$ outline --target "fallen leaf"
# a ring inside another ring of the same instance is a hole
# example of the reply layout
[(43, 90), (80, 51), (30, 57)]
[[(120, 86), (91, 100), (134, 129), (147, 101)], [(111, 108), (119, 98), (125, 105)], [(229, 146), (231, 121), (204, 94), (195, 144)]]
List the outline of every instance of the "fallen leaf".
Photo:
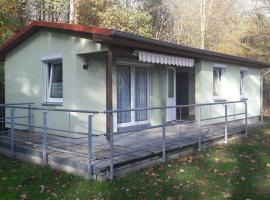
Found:
[(44, 185), (40, 185), (41, 190), (40, 191), (42, 194), (44, 192), (45, 188), (45, 186)]
[(17, 185), (16, 190), (19, 190), (22, 186), (23, 185)]
[(20, 195), (21, 199), (27, 199), (27, 194), (24, 194), (24, 193)]
[(226, 199), (231, 197), (231, 194), (227, 192), (223, 192), (223, 198), (225, 198)]
[(200, 194), (203, 196), (207, 195), (206, 194), (206, 192), (201, 192)]

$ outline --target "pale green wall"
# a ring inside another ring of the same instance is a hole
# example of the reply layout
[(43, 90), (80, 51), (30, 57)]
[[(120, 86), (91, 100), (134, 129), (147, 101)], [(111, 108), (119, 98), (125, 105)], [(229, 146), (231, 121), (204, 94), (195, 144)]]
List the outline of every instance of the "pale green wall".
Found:
[[(105, 91), (106, 77), (105, 68), (106, 64), (104, 56), (91, 56), (91, 65), (89, 71), (83, 70), (82, 67), (85, 58), (76, 54), (105, 50), (107, 48), (93, 42), (91, 40), (54, 32), (39, 31), (20, 45), (6, 56), (5, 67), (5, 71), (6, 103), (31, 102), (35, 103), (35, 107), (40, 107), (45, 100), (44, 64), (40, 58), (47, 56), (57, 55), (61, 54), (63, 59), (63, 97), (64, 99), (63, 106), (46, 106), (46, 108), (57, 108), (97, 110), (105, 110), (106, 100), (106, 89)], [(69, 116), (65, 113), (58, 114), (50, 111), (48, 123), (50, 127), (54, 127), (68, 129)], [(70, 126), (71, 130), (80, 131), (86, 131), (87, 125), (86, 121), (87, 119), (87, 114), (81, 114), (71, 113), (70, 118)], [(94, 130), (105, 132), (105, 119), (103, 115), (94, 116)], [(34, 116), (35, 125), (42, 125), (42, 116), (40, 111), (35, 111)]]
[[(246, 91), (246, 96), (248, 99), (248, 117), (254, 117), (260, 115), (260, 69), (243, 66), (234, 65), (230, 64), (225, 64), (224, 85), (224, 98), (228, 101), (240, 101), (240, 68), (247, 68), (247, 73), (245, 89)], [(196, 82), (195, 80), (196, 88), (196, 104), (203, 103), (215, 102), (213, 96), (213, 72), (214, 62), (206, 61), (201, 61), (196, 67)], [(224, 114), (224, 105), (211, 106), (211, 117), (216, 117), (220, 116)], [(230, 105), (228, 107), (228, 113), (233, 115), (234, 110), (239, 113), (244, 111), (244, 104), (237, 104), (236, 106)], [(202, 109), (201, 114), (202, 118), (210, 118), (210, 106), (206, 106)], [(220, 121), (224, 121), (224, 119), (220, 119)]]

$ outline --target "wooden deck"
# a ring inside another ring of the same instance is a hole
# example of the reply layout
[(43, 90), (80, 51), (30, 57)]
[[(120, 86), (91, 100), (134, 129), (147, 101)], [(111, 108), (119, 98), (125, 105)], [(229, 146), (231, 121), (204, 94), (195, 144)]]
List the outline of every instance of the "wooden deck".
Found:
[[(113, 154), (113, 159), (114, 167), (118, 168), (129, 165), (133, 163), (161, 156), (162, 148), (162, 127), (116, 134), (114, 135)], [(66, 137), (49, 134), (47, 138), (48, 143), (47, 154), (49, 163), (52, 161), (60, 165), (64, 165), (78, 169), (87, 172), (88, 156), (88, 143), (87, 136), (82, 135), (79, 137), (70, 137), (67, 135)], [(166, 151), (172, 153), (191, 146), (197, 146), (200, 132), (202, 137), (202, 143), (224, 139), (224, 123), (204, 126), (199, 129), (197, 123), (188, 123), (180, 125), (177, 123), (173, 124), (167, 124), (166, 131)], [(27, 131), (15, 130), (15, 152), (22, 154), (30, 154), (42, 158), (42, 142), (43, 138), (41, 133), (30, 133)], [(105, 135), (92, 137), (93, 141), (93, 155), (92, 159), (93, 171), (95, 174), (104, 173), (109, 169), (110, 161), (110, 145)], [(243, 133), (245, 126), (242, 120), (228, 122), (228, 135)], [(10, 133), (0, 135), (0, 148), (10, 149)], [(258, 124), (257, 123), (248, 124), (250, 125)]]

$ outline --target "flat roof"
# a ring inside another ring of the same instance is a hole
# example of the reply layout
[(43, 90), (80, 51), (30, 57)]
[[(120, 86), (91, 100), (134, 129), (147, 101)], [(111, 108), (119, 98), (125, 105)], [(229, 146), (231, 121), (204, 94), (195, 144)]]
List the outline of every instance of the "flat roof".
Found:
[(133, 34), (120, 31), (112, 29), (87, 26), (70, 24), (58, 23), (39, 21), (33, 21), (28, 25), (21, 30), (12, 37), (5, 43), (0, 47), (0, 61), (5, 61), (5, 55), (11, 51), (19, 45), (28, 38), (38, 31), (43, 29), (48, 30), (58, 30), (67, 33), (79, 34), (79, 36), (83, 37), (92, 38), (96, 38), (99, 42), (103, 43), (107, 43), (110, 45), (127, 47), (137, 49), (141, 49), (155, 52), (159, 52), (166, 53), (174, 55), (179, 55), (193, 58), (218, 61), (219, 62), (225, 62), (234, 63), (239, 65), (256, 67), (261, 68), (266, 68), (270, 67), (270, 64), (258, 61), (237, 56), (230, 55), (202, 49), (194, 48), (186, 46), (158, 40), (147, 38)]

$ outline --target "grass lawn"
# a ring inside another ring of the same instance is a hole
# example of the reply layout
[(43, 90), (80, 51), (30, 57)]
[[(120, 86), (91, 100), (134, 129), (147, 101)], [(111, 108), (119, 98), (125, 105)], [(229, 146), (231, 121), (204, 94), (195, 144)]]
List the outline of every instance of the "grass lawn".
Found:
[(147, 168), (138, 172), (131, 173), (124, 178), (112, 181), (100, 182), (88, 181), (76, 176), (51, 170), (48, 168), (43, 168), (0, 157), (0, 199), (69, 199), (141, 199), (163, 199), (167, 200), (178, 199), (230, 199), (249, 200), (270, 199), (270, 129), (256, 129), (249, 132), (250, 136), (237, 141), (230, 142), (226, 145), (212, 147), (201, 153), (186, 157), (182, 157), (167, 163), (153, 167)]

